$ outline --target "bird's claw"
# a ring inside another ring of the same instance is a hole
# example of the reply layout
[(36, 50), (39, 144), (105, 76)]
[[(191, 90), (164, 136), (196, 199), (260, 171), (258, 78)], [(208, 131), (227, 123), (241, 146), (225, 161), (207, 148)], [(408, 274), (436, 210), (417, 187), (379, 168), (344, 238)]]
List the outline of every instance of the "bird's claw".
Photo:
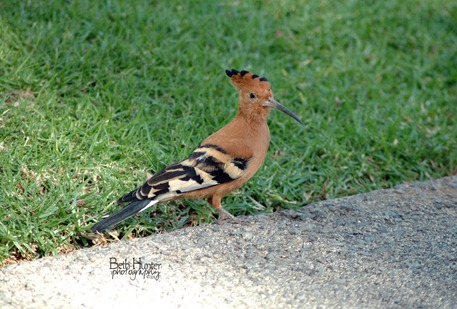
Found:
[(225, 222), (229, 222), (238, 223), (238, 219), (223, 208), (219, 208), (221, 209), (218, 209), (219, 213), (218, 223), (221, 224)]

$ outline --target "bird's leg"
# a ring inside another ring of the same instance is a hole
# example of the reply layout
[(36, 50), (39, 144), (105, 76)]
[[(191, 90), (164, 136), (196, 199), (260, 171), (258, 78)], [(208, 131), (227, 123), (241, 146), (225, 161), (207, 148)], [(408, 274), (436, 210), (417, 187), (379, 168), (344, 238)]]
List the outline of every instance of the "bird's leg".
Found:
[(208, 202), (214, 207), (218, 210), (219, 214), (218, 222), (221, 223), (224, 221), (235, 221), (236, 223), (237, 219), (234, 216), (224, 209), (223, 208), (221, 204), (221, 199), (222, 197), (217, 195), (211, 196), (213, 197), (208, 198)]

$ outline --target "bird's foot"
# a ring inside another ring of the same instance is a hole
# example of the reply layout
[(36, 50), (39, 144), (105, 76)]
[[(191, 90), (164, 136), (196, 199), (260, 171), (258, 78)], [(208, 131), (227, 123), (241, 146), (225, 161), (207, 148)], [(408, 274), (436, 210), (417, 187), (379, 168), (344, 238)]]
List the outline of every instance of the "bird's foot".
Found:
[(222, 208), (220, 208), (218, 209), (219, 213), (218, 223), (220, 224), (224, 222), (232, 222), (237, 223), (238, 221), (238, 219), (231, 214), (229, 212)]

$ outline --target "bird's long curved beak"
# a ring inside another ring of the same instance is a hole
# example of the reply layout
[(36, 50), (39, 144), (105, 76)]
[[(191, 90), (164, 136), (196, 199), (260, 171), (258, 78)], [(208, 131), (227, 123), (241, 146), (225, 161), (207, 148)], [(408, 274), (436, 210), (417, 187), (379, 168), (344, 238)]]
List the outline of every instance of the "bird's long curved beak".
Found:
[(269, 100), (264, 102), (262, 106), (274, 108), (279, 110), (283, 112), (291, 117), (299, 123), (303, 125), (305, 124), (293, 113), (285, 107), (275, 100), (270, 98)]

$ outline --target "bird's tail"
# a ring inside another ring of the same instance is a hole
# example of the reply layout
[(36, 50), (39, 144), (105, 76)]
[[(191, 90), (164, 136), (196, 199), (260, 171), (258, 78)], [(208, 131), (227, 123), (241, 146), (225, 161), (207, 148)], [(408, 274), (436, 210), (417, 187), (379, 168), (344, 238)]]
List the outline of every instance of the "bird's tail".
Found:
[(136, 214), (145, 210), (159, 201), (155, 200), (141, 200), (139, 201), (134, 201), (127, 205), (116, 213), (106, 218), (94, 225), (91, 229), (94, 233), (98, 232), (102, 232), (111, 227)]

